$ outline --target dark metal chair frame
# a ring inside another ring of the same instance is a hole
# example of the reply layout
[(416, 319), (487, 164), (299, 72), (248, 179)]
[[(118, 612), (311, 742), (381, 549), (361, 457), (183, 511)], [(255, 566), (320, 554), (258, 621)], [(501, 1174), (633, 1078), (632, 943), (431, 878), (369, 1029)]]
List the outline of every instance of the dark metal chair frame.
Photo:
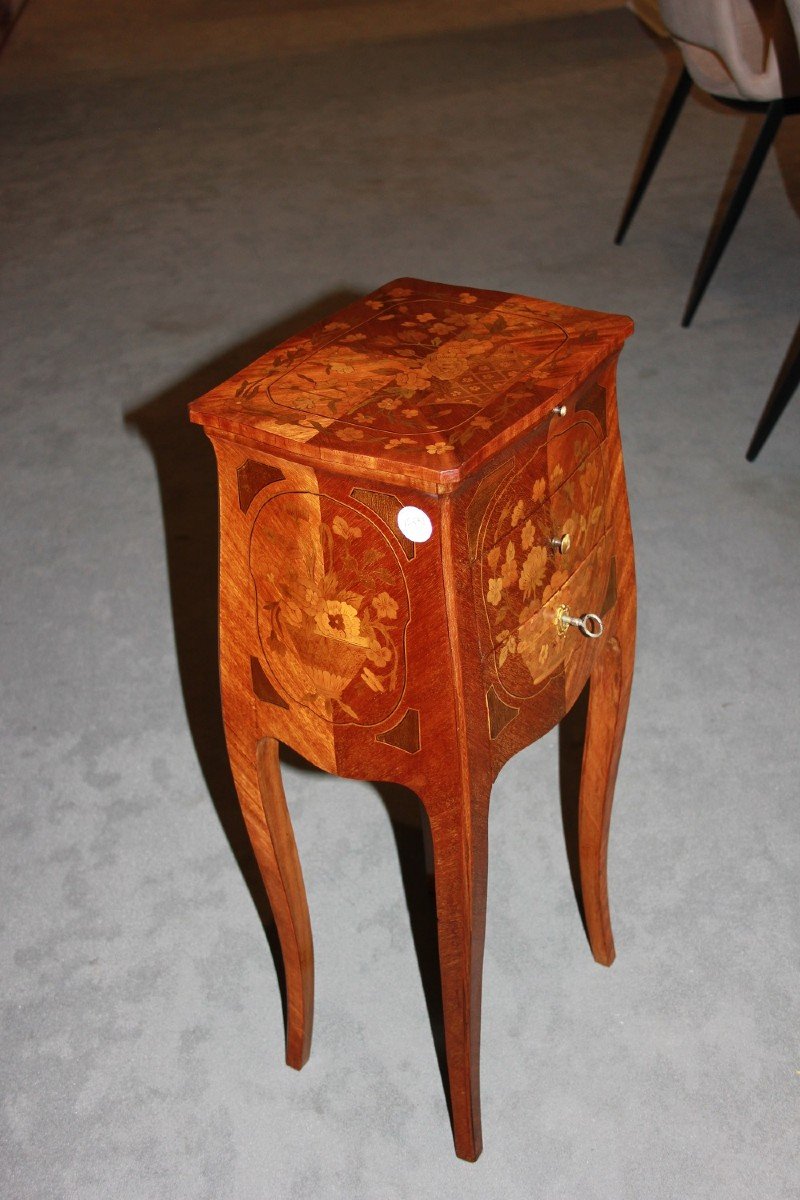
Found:
[[(683, 327), (689, 326), (745, 206), (784, 116), (800, 112), (800, 98), (778, 99), (768, 102), (743, 101), (713, 97), (726, 106), (745, 113), (764, 113), (764, 119), (745, 166), (718, 223), (712, 228), (698, 267), (681, 322)], [(692, 79), (685, 66), (681, 72), (647, 151), (640, 171), (634, 183), (615, 236), (615, 244), (621, 244), (636, 212), (692, 86)]]

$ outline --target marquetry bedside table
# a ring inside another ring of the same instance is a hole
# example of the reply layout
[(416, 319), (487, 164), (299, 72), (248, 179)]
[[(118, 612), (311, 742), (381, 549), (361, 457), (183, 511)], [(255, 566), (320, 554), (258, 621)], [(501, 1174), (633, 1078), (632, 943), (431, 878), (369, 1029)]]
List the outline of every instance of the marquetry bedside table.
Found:
[(591, 950), (599, 963), (611, 964), (614, 954), (605, 882), (609, 817), (628, 704), (634, 656), (635, 578), (615, 393), (616, 359), (633, 326), (628, 319), (516, 296), (402, 278), (279, 346), (192, 405), (190, 419), (204, 425), (217, 454), (220, 492), (220, 664), (225, 726), (233, 778), (279, 931), (288, 991), (287, 1063), (300, 1069), (310, 1052), (313, 998), (312, 940), (303, 879), (280, 777), (277, 745), (283, 741), (325, 771), (352, 778), (401, 782), (418, 794), (428, 815), (432, 836), (446, 1048), (457, 1155), (473, 1161), (481, 1151), (478, 1062), (487, 865), (487, 820), (491, 784), (504, 762), (557, 724), (590, 680), (579, 806), (580, 881)]

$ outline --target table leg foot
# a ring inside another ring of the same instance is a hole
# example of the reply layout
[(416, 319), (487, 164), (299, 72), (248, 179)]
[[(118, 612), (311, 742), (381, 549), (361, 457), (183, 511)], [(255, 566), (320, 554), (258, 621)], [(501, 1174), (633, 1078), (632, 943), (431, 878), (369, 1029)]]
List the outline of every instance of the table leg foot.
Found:
[(238, 744), (236, 737), (229, 737), (229, 753), (232, 771), (243, 815), (277, 927), (284, 963), (287, 998), (286, 1063), (298, 1071), (308, 1059), (312, 1035), (314, 986), (313, 944), (304, 883), (281, 777), (277, 740), (269, 737), (254, 741), (248, 746)]
[(431, 827), (445, 1042), (454, 1141), (457, 1157), (474, 1162), (482, 1151), (479, 1069), (482, 971), (486, 912), (488, 792), (484, 797), (467, 799), (463, 807), (451, 797), (444, 801), (423, 795)]

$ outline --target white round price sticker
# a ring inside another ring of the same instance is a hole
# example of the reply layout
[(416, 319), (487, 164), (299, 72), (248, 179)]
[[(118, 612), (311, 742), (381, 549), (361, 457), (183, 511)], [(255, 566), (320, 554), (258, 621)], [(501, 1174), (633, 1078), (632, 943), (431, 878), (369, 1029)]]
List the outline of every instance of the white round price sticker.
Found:
[(415, 543), (425, 542), (431, 537), (433, 530), (432, 522), (424, 511), (414, 506), (407, 506), (400, 509), (397, 515), (397, 524), (402, 534), (411, 541)]

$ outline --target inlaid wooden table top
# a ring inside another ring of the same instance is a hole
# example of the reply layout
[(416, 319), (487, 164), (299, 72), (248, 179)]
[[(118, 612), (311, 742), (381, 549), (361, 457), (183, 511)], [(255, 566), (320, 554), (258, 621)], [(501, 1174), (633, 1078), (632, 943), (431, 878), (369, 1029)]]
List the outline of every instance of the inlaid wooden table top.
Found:
[(274, 349), (190, 406), (192, 420), (205, 426), (217, 456), (220, 496), (220, 676), (228, 753), (240, 803), (280, 936), (287, 986), (286, 1062), (299, 1069), (310, 1054), (314, 979), (311, 929), (303, 879), (280, 773), (278, 744), (289, 745), (319, 768), (345, 777), (402, 783), (420, 798), (433, 864), (449, 1088), (456, 1153), (472, 1161), (481, 1151), (479, 1060), (481, 980), (487, 886), (489, 796), (502, 763), (553, 728), (588, 687), (577, 824), (581, 903), (592, 954), (603, 965), (614, 960), (606, 875), (609, 820), (633, 671), (636, 588), (616, 399), (616, 361), (632, 325), (630, 319), (497, 292), (400, 278)]
[(537, 423), (621, 344), (633, 329), (630, 319), (499, 292), (467, 289), (413, 279), (399, 279), (271, 350), (191, 406), (191, 420), (259, 445), (382, 478), (414, 481), (430, 492), (448, 492), (489, 458)]

